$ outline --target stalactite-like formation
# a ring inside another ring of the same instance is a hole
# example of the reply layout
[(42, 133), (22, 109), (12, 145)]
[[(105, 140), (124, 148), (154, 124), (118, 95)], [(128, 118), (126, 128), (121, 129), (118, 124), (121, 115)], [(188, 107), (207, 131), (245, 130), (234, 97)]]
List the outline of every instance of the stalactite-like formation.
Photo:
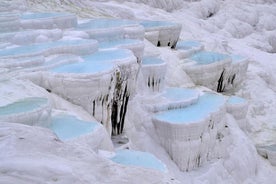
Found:
[(223, 92), (224, 90), (224, 85), (225, 87), (224, 82), (224, 77), (225, 69), (223, 69), (223, 70), (218, 81), (217, 90), (217, 92)]
[(118, 135), (122, 133), (123, 131), (125, 118), (127, 110), (128, 101), (129, 101), (130, 92), (128, 91), (127, 80), (126, 76), (123, 76), (121, 72), (117, 70), (116, 75), (116, 83), (113, 98), (111, 104), (112, 102), (111, 114), (112, 134), (113, 135)]

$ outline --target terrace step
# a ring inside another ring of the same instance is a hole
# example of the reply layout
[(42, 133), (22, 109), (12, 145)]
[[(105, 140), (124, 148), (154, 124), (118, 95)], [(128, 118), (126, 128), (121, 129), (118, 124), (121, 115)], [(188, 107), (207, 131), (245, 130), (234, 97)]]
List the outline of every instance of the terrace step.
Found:
[(181, 59), (187, 58), (201, 51), (203, 51), (204, 47), (200, 42), (196, 41), (188, 40), (184, 40), (186, 41), (178, 41), (175, 49), (176, 49), (178, 53), (178, 57)]
[(165, 77), (166, 73), (167, 65), (164, 61), (158, 58), (154, 57), (146, 57), (142, 59), (141, 71), (143, 75), (144, 81), (144, 85), (148, 87), (152, 92), (160, 92), (164, 89), (165, 83)]
[(226, 111), (225, 106), (226, 99), (224, 96), (210, 93), (200, 96), (197, 102), (184, 108), (165, 111), (155, 114), (152, 119), (161, 143), (166, 150), (178, 166), (183, 171), (189, 171), (198, 167), (214, 157), (220, 158), (225, 156), (225, 149), (220, 149), (219, 147), (227, 145), (227, 139), (224, 139), (228, 133), (225, 129), (225, 124), (222, 120)]
[(151, 95), (147, 97), (144, 97), (144, 103), (147, 109), (151, 112), (157, 112), (170, 110), (183, 108), (191, 105), (197, 103), (197, 102), (199, 98), (199, 91), (195, 90), (196, 89), (176, 88), (166, 88), (164, 91), (158, 94), (153, 96)]

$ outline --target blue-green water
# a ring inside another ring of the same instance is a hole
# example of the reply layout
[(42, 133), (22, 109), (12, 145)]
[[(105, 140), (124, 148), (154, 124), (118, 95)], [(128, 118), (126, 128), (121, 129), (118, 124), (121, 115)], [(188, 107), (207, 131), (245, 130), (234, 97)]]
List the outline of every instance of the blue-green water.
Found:
[(61, 140), (67, 140), (75, 138), (82, 135), (88, 134), (94, 131), (99, 125), (98, 123), (94, 122), (88, 122), (80, 120), (73, 116), (69, 115), (58, 115), (60, 116), (55, 116), (52, 118), (52, 122), (49, 128), (54, 131)]
[(26, 98), (13, 103), (9, 104), (5, 106), (0, 107), (0, 115), (9, 115), (14, 114), (27, 112), (32, 111), (36, 109), (41, 107), (42, 106), (46, 105), (48, 100), (44, 98)]
[(125, 165), (135, 166), (152, 169), (158, 170), (164, 172), (167, 170), (165, 165), (160, 161), (153, 155), (149, 153), (145, 152), (136, 151), (128, 150), (119, 150), (121, 151), (117, 151), (116, 154), (111, 160), (117, 163)]
[(164, 112), (158, 113), (153, 118), (163, 121), (174, 124), (183, 124), (196, 122), (203, 119), (209, 115), (210, 113), (215, 111), (225, 104), (226, 98), (224, 97), (225, 96), (208, 93), (201, 96), (196, 104), (193, 104), (185, 108), (179, 109), (169, 110)]
[(116, 64), (114, 61), (119, 60), (121, 60), (125, 58), (131, 57), (132, 55), (131, 51), (123, 49), (116, 49), (114, 50), (100, 51), (95, 53), (91, 55), (83, 56), (84, 62), (80, 62), (76, 63), (62, 65), (55, 68), (51, 70), (52, 72), (61, 73), (76, 73), (80, 74), (80, 73), (84, 74), (88, 74), (102, 72), (112, 70), (113, 66), (114, 68)]
[(190, 57), (189, 59), (193, 60), (197, 62), (197, 64), (202, 65), (209, 64), (222, 61), (228, 58), (230, 59), (230, 56), (227, 55), (214, 52), (203, 51), (201, 52), (200, 52)]

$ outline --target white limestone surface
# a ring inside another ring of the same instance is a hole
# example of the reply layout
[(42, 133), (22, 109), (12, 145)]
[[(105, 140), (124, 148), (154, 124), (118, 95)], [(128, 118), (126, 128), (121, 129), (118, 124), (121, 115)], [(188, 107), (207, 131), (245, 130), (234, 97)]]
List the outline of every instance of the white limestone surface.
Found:
[[(55, 136), (51, 130), (45, 128), (28, 126), (19, 124), (0, 122), (0, 129), (1, 138), (0, 143), (0, 168), (1, 172), (0, 183), (12, 184), (16, 183), (25, 184), (50, 183), (70, 184), (73, 183), (92, 184), (112, 183), (116, 184), (127, 183), (139, 184), (140, 183), (160, 183), (179, 184), (177, 180), (171, 181), (172, 176), (169, 174), (155, 170), (125, 166), (113, 162), (103, 157), (96, 154), (91, 148), (81, 145), (74, 145), (61, 141)], [(135, 179), (139, 176), (139, 180)]]
[(145, 32), (145, 38), (149, 41), (154, 45), (157, 46), (159, 38), (159, 31), (149, 31)]
[(63, 34), (62, 30), (60, 29), (36, 29), (34, 30), (23, 30), (15, 32), (10, 33), (10, 36), (4, 41), (8, 41), (12, 43), (12, 44), (21, 45), (25, 45), (44, 42), (56, 41), (62, 38)]
[(0, 33), (11, 32), (16, 31), (20, 29), (19, 14), (15, 13), (5, 12), (0, 11)]
[(25, 11), (26, 11), (26, 1), (24, 0), (1, 0), (0, 5), (0, 12), (10, 13), (12, 12), (19, 13)]
[(20, 16), (20, 24), (23, 29), (56, 29), (54, 28), (64, 29), (73, 28), (77, 26), (77, 18), (74, 14), (64, 13), (25, 13)]
[(257, 150), (259, 154), (263, 156), (264, 158), (268, 159), (271, 164), (271, 165), (276, 166), (276, 144), (272, 144), (274, 145), (264, 146), (257, 146)]
[(35, 56), (37, 57), (28, 58), (24, 58), (19, 60), (14, 58), (10, 59), (0, 59), (0, 68), (17, 69), (27, 68), (30, 67), (34, 67), (42, 65), (45, 61), (44, 57), (40, 56)]

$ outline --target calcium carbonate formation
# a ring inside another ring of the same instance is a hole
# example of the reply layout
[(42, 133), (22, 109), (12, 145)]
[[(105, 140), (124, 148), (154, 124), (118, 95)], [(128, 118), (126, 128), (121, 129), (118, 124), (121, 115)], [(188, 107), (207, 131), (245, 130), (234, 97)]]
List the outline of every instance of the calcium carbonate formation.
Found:
[[(246, 130), (246, 124), (247, 102), (237, 97), (228, 98), (214, 92), (202, 92), (196, 89), (179, 88), (166, 86), (166, 74), (168, 63), (157, 56), (144, 57), (144, 37), (155, 46), (168, 47), (174, 49), (181, 62), (179, 66), (189, 75), (196, 85), (202, 85), (218, 92), (230, 91), (238, 87), (244, 78), (248, 63), (246, 58), (205, 51), (203, 45), (197, 41), (178, 41), (181, 30), (181, 25), (175, 23), (159, 21), (138, 21), (111, 19), (95, 19), (82, 23), (78, 23), (76, 16), (67, 13), (0, 13), (0, 39), (1, 43), (0, 58), (1, 75), (6, 76), (0, 79), (7, 82), (10, 75), (18, 80), (27, 79), (51, 93), (56, 94), (70, 102), (83, 108), (97, 120), (93, 122), (84, 121), (67, 112), (57, 112), (51, 106), (50, 100), (46, 97), (23, 97), (17, 101), (7, 100), (11, 103), (0, 104), (0, 121), (47, 127), (55, 132), (59, 139), (74, 144), (82, 143), (89, 146), (96, 151), (100, 149), (113, 150), (110, 136), (121, 135), (124, 131), (124, 127), (129, 103), (137, 93), (137, 82), (142, 81), (143, 89), (148, 91), (148, 96), (143, 98), (141, 102), (147, 111), (151, 114), (153, 123), (161, 144), (182, 171), (190, 171), (213, 159), (227, 157), (226, 148), (229, 144), (227, 124), (224, 120), (224, 116), (227, 112), (232, 114), (240, 124), (241, 128)], [(111, 160), (119, 163), (154, 169), (166, 172), (166, 167), (157, 159), (149, 154), (140, 152), (123, 150), (118, 152)], [(169, 1), (172, 7), (178, 2)], [(139, 164), (136, 158), (140, 158), (144, 161)], [(160, 3), (152, 6), (159, 7)], [(267, 155), (274, 155), (270, 151)], [(273, 160), (274, 156), (267, 156)], [(137, 79), (142, 76), (142, 80)], [(52, 110), (56, 113), (51, 114)]]
[(222, 92), (234, 90), (241, 84), (245, 76), (248, 66), (248, 60), (240, 56), (231, 56), (214, 52), (205, 51), (201, 51), (191, 56), (186, 59), (185, 58), (181, 64), (184, 71), (190, 76), (194, 83), (198, 85), (202, 85), (207, 87), (218, 92)]

